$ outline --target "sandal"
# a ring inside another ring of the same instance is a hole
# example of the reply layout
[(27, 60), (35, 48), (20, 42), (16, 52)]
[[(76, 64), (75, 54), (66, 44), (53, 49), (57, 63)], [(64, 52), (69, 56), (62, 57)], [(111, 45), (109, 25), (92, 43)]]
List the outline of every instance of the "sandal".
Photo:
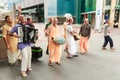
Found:
[(22, 71), (21, 73), (22, 77), (27, 77), (27, 75), (25, 71)]
[(31, 71), (32, 71), (32, 68), (29, 68), (26, 70)]
[(68, 57), (66, 58), (73, 59), (73, 56), (66, 56)]
[(52, 66), (52, 61), (51, 63), (50, 59), (48, 65), (51, 66)]
[(67, 58), (72, 59), (73, 57), (73, 56), (69, 54), (68, 53)]
[(52, 66), (52, 63), (48, 63), (49, 66)]
[(57, 65), (61, 65), (61, 63), (60, 62), (56, 62)]

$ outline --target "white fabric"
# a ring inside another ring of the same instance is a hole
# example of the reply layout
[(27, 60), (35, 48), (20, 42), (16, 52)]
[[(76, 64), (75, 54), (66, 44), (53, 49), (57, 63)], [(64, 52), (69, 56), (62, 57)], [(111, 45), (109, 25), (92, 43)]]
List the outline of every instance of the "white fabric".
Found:
[(26, 68), (31, 68), (31, 48), (32, 47), (29, 46), (25, 47), (25, 48), (21, 50), (22, 56), (21, 71), (26, 71), (28, 69)]
[(18, 52), (13, 53), (9, 50), (7, 50), (8, 62), (11, 63), (15, 63), (18, 58), (18, 57), (20, 54), (19, 50)]
[(72, 26), (70, 25), (69, 24), (66, 28), (66, 33), (67, 37), (66, 35), (66, 40), (68, 47), (68, 51), (70, 54), (75, 55), (77, 51), (77, 49), (75, 41), (72, 34), (71, 33), (73, 30)]

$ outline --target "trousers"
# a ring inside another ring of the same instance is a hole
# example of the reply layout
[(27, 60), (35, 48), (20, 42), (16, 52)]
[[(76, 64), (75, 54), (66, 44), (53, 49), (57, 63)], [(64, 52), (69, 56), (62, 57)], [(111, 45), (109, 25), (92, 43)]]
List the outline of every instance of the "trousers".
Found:
[(27, 46), (21, 50), (22, 58), (21, 67), (21, 71), (25, 71), (29, 68), (31, 68), (31, 47), (29, 46)]
[(113, 41), (111, 37), (109, 36), (104, 36), (105, 42), (104, 40), (103, 48), (104, 46), (105, 48), (108, 43), (109, 41), (111, 49), (113, 46)]

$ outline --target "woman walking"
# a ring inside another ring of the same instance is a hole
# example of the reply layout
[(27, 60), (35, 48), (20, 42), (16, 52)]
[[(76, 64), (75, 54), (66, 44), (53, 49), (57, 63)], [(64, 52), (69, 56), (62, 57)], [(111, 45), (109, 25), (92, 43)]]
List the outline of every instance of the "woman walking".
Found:
[(68, 19), (68, 24), (66, 28), (66, 40), (68, 47), (68, 51), (67, 58), (79, 57), (78, 56), (76, 53), (77, 51), (77, 47), (73, 36), (74, 36), (73, 28), (72, 27), (73, 19), (74, 18), (70, 17)]

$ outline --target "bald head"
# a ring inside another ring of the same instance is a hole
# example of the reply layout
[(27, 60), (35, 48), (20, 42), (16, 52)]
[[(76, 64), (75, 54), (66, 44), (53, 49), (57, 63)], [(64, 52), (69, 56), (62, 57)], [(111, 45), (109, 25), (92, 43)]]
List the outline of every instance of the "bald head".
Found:
[(88, 24), (89, 23), (88, 18), (85, 18), (84, 21), (85, 24)]

